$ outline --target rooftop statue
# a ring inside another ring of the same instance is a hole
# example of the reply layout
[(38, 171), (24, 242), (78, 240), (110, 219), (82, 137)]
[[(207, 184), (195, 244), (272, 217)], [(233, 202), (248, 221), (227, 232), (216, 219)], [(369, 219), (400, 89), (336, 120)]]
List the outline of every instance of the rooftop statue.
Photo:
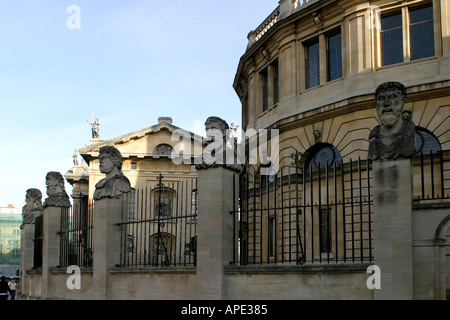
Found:
[(416, 152), (415, 131), (415, 126), (413, 122), (409, 120), (409, 117), (403, 117), (402, 113), (406, 100), (406, 89), (400, 82), (386, 82), (378, 86), (375, 93), (375, 98), (377, 113), (381, 123), (372, 130), (369, 137), (369, 148), (368, 157), (372, 160), (394, 160), (400, 157), (408, 158), (413, 156)]
[(77, 150), (75, 150), (75, 152), (73, 156), (73, 160), (74, 166), (79, 166), (78, 156), (77, 154)]
[(100, 138), (99, 129), (100, 122), (99, 122), (98, 118), (96, 118), (92, 121), (94, 122), (89, 122), (89, 120), (86, 121), (92, 126), (92, 138), (94, 139), (98, 139)]
[(44, 202), (43, 207), (51, 206), (62, 207), (67, 208), (71, 206), (70, 202), (69, 197), (66, 192), (64, 186), (64, 179), (62, 175), (58, 172), (51, 171), (47, 173), (46, 178), (46, 185), (47, 189), (46, 194), (47, 192), (48, 198)]
[(98, 182), (95, 187), (95, 189), (93, 197), (95, 201), (103, 198), (119, 198), (124, 193), (130, 192), (131, 188), (128, 178), (124, 176), (121, 170), (123, 160), (120, 151), (112, 146), (105, 146), (100, 149), (99, 155), (100, 165), (100, 172), (106, 174), (106, 177)]
[[(42, 194), (40, 190), (33, 188), (29, 188), (26, 192), (25, 204), (22, 209), (23, 224), (32, 224), (35, 218), (42, 215), (43, 213), (42, 198)], [(23, 225), (20, 227), (23, 228)]]

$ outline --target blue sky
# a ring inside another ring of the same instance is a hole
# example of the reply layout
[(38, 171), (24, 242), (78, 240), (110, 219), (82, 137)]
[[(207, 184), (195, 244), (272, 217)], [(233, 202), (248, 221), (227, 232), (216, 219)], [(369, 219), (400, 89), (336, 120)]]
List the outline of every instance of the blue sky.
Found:
[[(247, 46), (247, 34), (258, 26), (278, 5), (278, 0), (177, 0), (167, 1), (145, 0), (0, 0), (0, 133), (2, 140), (0, 174), (0, 206), (11, 204), (22, 208), (27, 188), (41, 189), (45, 200), (45, 174), (50, 171), (58, 171), (63, 174), (73, 165), (72, 158), (75, 150), (88, 144), (91, 137), (91, 128), (86, 119), (91, 120), (91, 109), (100, 121), (100, 135), (102, 139), (108, 139), (156, 124), (159, 116), (172, 116), (174, 125), (193, 131), (198, 123), (203, 123), (211, 114), (221, 117), (229, 123), (241, 123), (240, 102), (232, 86), (239, 60)], [(68, 29), (66, 21), (72, 22), (74, 12), (66, 10), (72, 5), (79, 7), (79, 29)], [(71, 188), (66, 181), (66, 191), (70, 194)]]

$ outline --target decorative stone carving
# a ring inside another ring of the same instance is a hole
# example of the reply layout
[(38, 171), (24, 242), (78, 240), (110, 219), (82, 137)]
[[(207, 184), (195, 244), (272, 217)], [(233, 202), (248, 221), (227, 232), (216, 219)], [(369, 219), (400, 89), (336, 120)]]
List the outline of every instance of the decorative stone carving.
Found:
[(404, 111), (403, 109), (402, 115), (402, 119), (405, 121), (411, 120), (411, 114), (412, 114), (411, 110), (405, 109)]
[(400, 157), (408, 158), (414, 156), (416, 149), (415, 135), (415, 124), (406, 117), (402, 117), (403, 108), (406, 101), (406, 89), (400, 82), (385, 82), (376, 88), (375, 97), (377, 111), (381, 124), (375, 127), (371, 132), (369, 138), (369, 159), (374, 160), (394, 160)]
[(322, 27), (323, 23), (323, 19), (320, 13), (318, 12), (316, 12), (312, 14), (313, 18), (313, 20), (317, 28), (318, 28)]
[[(43, 213), (42, 198), (42, 194), (40, 190), (35, 188), (29, 188), (26, 192), (25, 204), (22, 209), (23, 224), (32, 224), (35, 218), (41, 216)], [(20, 227), (23, 228), (23, 225)]]
[(119, 198), (124, 193), (129, 193), (131, 189), (130, 183), (127, 177), (124, 176), (121, 170), (123, 160), (120, 151), (112, 146), (105, 146), (100, 149), (99, 155), (100, 165), (100, 172), (106, 174), (106, 177), (98, 182), (95, 187), (95, 189), (93, 197), (95, 201), (103, 198)]
[(62, 207), (67, 208), (71, 206), (70, 202), (69, 197), (66, 192), (64, 186), (64, 177), (58, 172), (52, 171), (47, 173), (46, 178), (46, 185), (47, 189), (46, 194), (47, 192), (48, 198), (44, 202), (43, 207), (51, 206)]
[(315, 141), (315, 143), (320, 143), (322, 139), (322, 134), (321, 130), (317, 129), (314, 129), (313, 133)]

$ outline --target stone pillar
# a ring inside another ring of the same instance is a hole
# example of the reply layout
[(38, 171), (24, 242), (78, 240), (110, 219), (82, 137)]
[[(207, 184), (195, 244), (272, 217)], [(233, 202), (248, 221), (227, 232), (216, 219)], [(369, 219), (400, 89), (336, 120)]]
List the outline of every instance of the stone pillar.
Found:
[[(233, 220), (236, 216), (229, 213), (233, 210), (233, 175), (236, 174), (234, 170), (221, 166), (198, 170), (198, 201), (197, 250), (197, 299), (207, 300), (212, 299), (217, 300), (226, 299), (226, 281), (224, 273), (224, 266), (229, 264), (233, 259)], [(236, 177), (236, 184), (239, 178)]]
[(373, 234), (374, 264), (380, 267), (381, 275), (381, 288), (374, 290), (374, 299), (413, 299), (413, 258), (412, 223), (412, 174), (411, 159), (399, 159), (394, 161), (383, 161), (379, 160), (373, 161), (373, 185), (374, 201)]
[(34, 223), (30, 223), (26, 224), (23, 224), (21, 231), (21, 261), (20, 265), (21, 275), (21, 282), (20, 291), (22, 295), (26, 296), (30, 296), (30, 288), (28, 287), (27, 274), (27, 270), (32, 269), (34, 260), (34, 230), (35, 226)]
[(70, 210), (67, 208), (52, 206), (48, 206), (44, 208), (43, 219), (43, 241), (42, 274), (42, 297), (45, 299), (49, 299), (53, 298), (53, 290), (50, 283), (49, 269), (59, 266), (60, 252), (60, 235), (57, 233), (60, 231), (60, 227), (62, 210)]
[(94, 228), (93, 238), (94, 256), (93, 277), (94, 299), (102, 300), (111, 299), (111, 280), (110, 269), (120, 263), (120, 243), (121, 235), (119, 223), (122, 221), (122, 208), (126, 214), (126, 201), (122, 202), (122, 197), (116, 198), (110, 198), (106, 197), (95, 201), (94, 206)]

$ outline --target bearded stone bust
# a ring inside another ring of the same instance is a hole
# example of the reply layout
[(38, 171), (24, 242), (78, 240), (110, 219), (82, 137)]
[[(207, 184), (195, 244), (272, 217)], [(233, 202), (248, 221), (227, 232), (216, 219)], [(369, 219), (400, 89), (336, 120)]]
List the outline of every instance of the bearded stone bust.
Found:
[(99, 154), (100, 166), (99, 168), (102, 173), (106, 174), (106, 177), (98, 182), (93, 196), (94, 200), (98, 200), (104, 198), (119, 198), (124, 193), (130, 192), (131, 188), (128, 178), (124, 176), (121, 170), (123, 159), (119, 150), (112, 146), (105, 146), (100, 149)]
[(400, 157), (408, 158), (414, 156), (416, 151), (415, 130), (415, 124), (407, 118), (402, 118), (402, 113), (406, 99), (406, 89), (400, 82), (385, 82), (376, 88), (375, 98), (377, 113), (381, 123), (372, 130), (369, 137), (369, 148), (368, 157), (372, 160), (394, 160)]
[(47, 192), (48, 198), (44, 202), (43, 207), (51, 206), (68, 208), (71, 207), (69, 196), (67, 194), (64, 187), (64, 177), (58, 172), (52, 171), (47, 173), (46, 178), (46, 185), (47, 189), (46, 194)]
[(43, 213), (42, 198), (42, 194), (40, 190), (35, 188), (31, 188), (27, 190), (26, 195), (25, 204), (22, 209), (23, 224), (32, 224), (37, 216), (41, 216)]

